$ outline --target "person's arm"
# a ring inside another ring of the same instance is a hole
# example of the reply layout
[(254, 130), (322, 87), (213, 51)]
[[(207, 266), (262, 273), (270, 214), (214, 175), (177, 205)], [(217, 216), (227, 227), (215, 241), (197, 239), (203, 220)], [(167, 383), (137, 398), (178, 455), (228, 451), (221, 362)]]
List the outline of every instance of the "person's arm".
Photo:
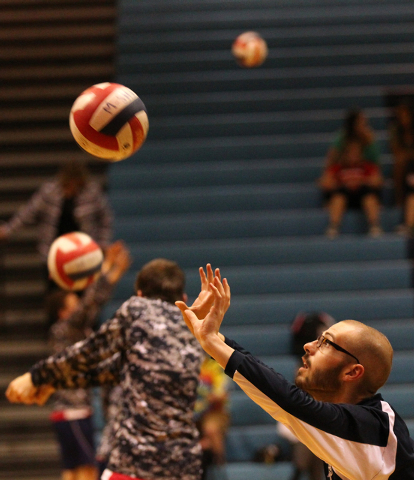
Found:
[(122, 367), (124, 363), (124, 359), (123, 352), (117, 352), (117, 353), (101, 362), (94, 368), (89, 370), (88, 375), (89, 381), (91, 385), (96, 386), (107, 386), (112, 387), (119, 384), (121, 376)]
[[(40, 361), (33, 366), (29, 372), (17, 378), (10, 383), (6, 393), (8, 400), (13, 403), (44, 403), (55, 389), (76, 388), (86, 388), (107, 382), (112, 383), (114, 377), (110, 372), (106, 378), (101, 367), (103, 362), (117, 353), (125, 351), (128, 347), (128, 341), (126, 337), (126, 331), (130, 322), (128, 315), (122, 315), (119, 309), (114, 318), (104, 323), (98, 331), (88, 336), (85, 340), (78, 342), (59, 353)], [(42, 392), (50, 392), (49, 395), (41, 396)]]
[(338, 163), (340, 157), (343, 150), (344, 138), (344, 134), (342, 131), (338, 131), (334, 139), (328, 149), (325, 158), (325, 163), (324, 168), (327, 168)]
[(105, 251), (105, 256), (101, 270), (102, 274), (105, 275), (108, 281), (112, 285), (117, 284), (124, 274), (129, 268), (131, 264), (131, 259), (130, 254), (123, 242), (119, 240), (108, 246)]
[(324, 167), (327, 168), (335, 164), (339, 161), (340, 156), (340, 152), (339, 151), (335, 146), (331, 146), (328, 150), (325, 159)]
[(20, 228), (24, 225), (28, 225), (36, 223), (40, 212), (44, 211), (45, 205), (44, 197), (48, 195), (53, 189), (53, 183), (46, 183), (40, 187), (40, 189), (33, 194), (26, 204), (25, 204), (14, 214), (10, 220), (1, 226), (0, 231), (0, 239), (7, 239), (12, 233)]
[(365, 183), (369, 186), (375, 188), (379, 188), (383, 187), (384, 181), (383, 177), (379, 168), (378, 165), (372, 163), (367, 165), (368, 173)]
[(199, 270), (201, 285), (201, 290), (199, 295), (190, 308), (183, 301), (178, 301), (174, 304), (181, 310), (185, 322), (204, 350), (220, 364), (224, 369), (234, 349), (226, 345), (224, 336), (218, 332), (225, 313), (230, 305), (230, 288), (226, 279), (221, 281), (220, 269), (215, 269), (214, 275), (210, 264), (207, 264), (206, 270), (207, 275), (201, 267)]
[(183, 312), (187, 309), (190, 309), (196, 315), (199, 320), (205, 318), (208, 313), (214, 302), (214, 297), (211, 291), (210, 286), (214, 279), (214, 276), (217, 276), (220, 281), (221, 277), (219, 269), (215, 269), (214, 273), (210, 263), (206, 267), (206, 271), (205, 273), (203, 267), (199, 268), (200, 281), (201, 285), (201, 289), (199, 295), (189, 308), (184, 301), (179, 301), (175, 302), (176, 306)]
[(5, 395), (9, 402), (13, 403), (34, 404), (43, 405), (55, 391), (55, 388), (50, 385), (35, 386), (32, 381), (32, 377), (29, 371), (14, 379), (9, 385), (6, 391)]
[[(374, 478), (376, 473), (380, 471), (383, 465), (384, 448), (387, 444), (390, 433), (389, 426), (389, 415), (393, 412), (388, 405), (388, 412), (378, 399), (375, 407), (346, 404), (337, 404), (316, 401), (309, 394), (286, 380), (283, 376), (261, 362), (253, 356), (245, 353), (242, 348), (235, 350), (227, 362), (225, 371), (240, 387), (248, 396), (274, 419), (284, 424), (294, 436), (317, 456), (347, 478), (359, 479)], [(236, 347), (229, 339), (229, 346)], [(353, 461), (349, 462), (350, 457)]]
[(109, 246), (106, 251), (104, 260), (101, 269), (101, 275), (95, 282), (87, 288), (82, 298), (79, 306), (67, 321), (76, 328), (82, 328), (93, 327), (96, 321), (97, 316), (102, 307), (109, 299), (115, 286), (119, 281), (128, 269), (131, 263), (129, 252), (122, 241), (117, 241)]
[(335, 168), (336, 167), (332, 166), (327, 168), (323, 171), (322, 175), (318, 181), (318, 184), (321, 189), (322, 190), (328, 192), (332, 191), (338, 188), (338, 183), (335, 174)]
[[(386, 413), (375, 409), (371, 411), (357, 405), (340, 405), (316, 401), (304, 391), (289, 382), (280, 374), (265, 365), (236, 344), (218, 332), (230, 300), (230, 289), (225, 278), (221, 283), (217, 276), (209, 287), (214, 298), (214, 303), (205, 319), (198, 319), (195, 313), (189, 309), (182, 310), (184, 320), (205, 351), (217, 361), (250, 398), (275, 419), (285, 424), (294, 435), (316, 455), (349, 478), (372, 478), (382, 468), (383, 442), (386, 444), (389, 433)], [(348, 457), (357, 458), (352, 462), (348, 462)]]

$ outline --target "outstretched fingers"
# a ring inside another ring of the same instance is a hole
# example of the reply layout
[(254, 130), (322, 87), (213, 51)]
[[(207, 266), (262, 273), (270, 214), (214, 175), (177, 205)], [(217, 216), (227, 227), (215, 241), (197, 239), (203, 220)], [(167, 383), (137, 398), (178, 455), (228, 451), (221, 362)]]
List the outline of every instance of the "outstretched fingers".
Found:
[(175, 304), (180, 310), (183, 314), (185, 311), (185, 310), (189, 309), (189, 308), (184, 301), (176, 301)]
[(182, 310), (182, 315), (185, 322), (191, 333), (198, 339), (198, 335), (197, 337), (195, 326), (199, 321), (196, 315), (189, 309), (184, 309), (186, 310)]
[(231, 296), (230, 287), (228, 283), (226, 278), (225, 277), (221, 283), (221, 280), (216, 276), (212, 285), (213, 287), (217, 289), (217, 291), (220, 295), (221, 303), (221, 308), (225, 309), (224, 310), (224, 314), (226, 312), (230, 305), (230, 298)]
[(218, 278), (215, 278), (213, 283), (209, 285), (214, 296), (214, 303), (209, 313), (205, 319), (205, 330), (211, 332), (218, 333), (220, 329), (221, 323), (226, 312), (228, 307), (228, 299), (222, 284)]
[(205, 272), (203, 267), (199, 267), (199, 271), (201, 283), (201, 290), (208, 290), (209, 288), (210, 283), (212, 283), (215, 277), (217, 277), (221, 280), (220, 272), (219, 268), (217, 268), (213, 271), (212, 267), (210, 263), (209, 262), (206, 266), (206, 270)]
[[(208, 288), (208, 286), (210, 281), (208, 278), (208, 271), (209, 263), (207, 266), (207, 276), (206, 274), (203, 267), (199, 267), (199, 272), (201, 284), (201, 291), (209, 289)], [(211, 265), (210, 268), (211, 270)]]
[(186, 311), (190, 311), (189, 307), (187, 306), (185, 302), (181, 301), (176, 301), (175, 304), (180, 310), (183, 318), (187, 326), (192, 334), (194, 335), (194, 329), (191, 322), (190, 323), (187, 317), (186, 312)]
[(199, 340), (212, 333), (217, 334), (225, 313), (229, 307), (230, 303), (230, 288), (226, 279), (222, 279), (219, 267), (213, 271), (211, 264), (207, 264), (205, 270), (201, 266), (199, 270), (201, 285), (201, 291), (197, 298), (190, 307), (184, 301), (178, 301), (174, 303), (180, 310), (187, 326), (196, 337)]

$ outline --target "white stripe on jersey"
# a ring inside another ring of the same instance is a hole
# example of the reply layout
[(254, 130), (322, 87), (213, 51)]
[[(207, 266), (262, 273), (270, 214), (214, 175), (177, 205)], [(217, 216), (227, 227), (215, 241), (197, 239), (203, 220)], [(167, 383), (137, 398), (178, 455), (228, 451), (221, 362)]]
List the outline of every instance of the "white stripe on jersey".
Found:
[[(244, 391), (247, 395), (276, 420), (286, 425), (289, 430), (319, 458), (332, 467), (337, 475), (343, 480), (387, 480), (395, 470), (397, 442), (393, 429), (395, 414), (386, 402), (381, 402), (383, 411), (389, 415), (390, 429), (388, 444), (384, 447), (347, 440), (319, 429), (300, 420), (284, 410), (236, 370), (233, 379)], [(349, 460), (344, 462), (344, 458)]]

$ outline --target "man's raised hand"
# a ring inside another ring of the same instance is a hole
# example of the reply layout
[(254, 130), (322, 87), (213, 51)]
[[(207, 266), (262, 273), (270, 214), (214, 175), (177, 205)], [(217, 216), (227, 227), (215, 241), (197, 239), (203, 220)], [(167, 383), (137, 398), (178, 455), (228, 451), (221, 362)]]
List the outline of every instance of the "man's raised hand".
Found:
[(205, 318), (208, 313), (209, 312), (214, 300), (214, 298), (209, 286), (213, 281), (216, 275), (221, 280), (220, 272), (218, 268), (216, 269), (214, 273), (211, 264), (206, 264), (206, 274), (201, 266), (199, 270), (201, 285), (201, 290), (198, 296), (191, 306), (192, 307), (188, 307), (184, 301), (178, 301), (174, 304), (180, 309), (182, 313), (188, 309), (192, 311), (197, 317), (199, 319)]
[(210, 284), (209, 289), (213, 297), (213, 303), (208, 313), (204, 319), (199, 319), (192, 309), (188, 308), (183, 311), (183, 317), (188, 327), (203, 347), (207, 346), (209, 341), (218, 336), (223, 317), (230, 305), (230, 288), (226, 279), (220, 280), (219, 276), (216, 275)]

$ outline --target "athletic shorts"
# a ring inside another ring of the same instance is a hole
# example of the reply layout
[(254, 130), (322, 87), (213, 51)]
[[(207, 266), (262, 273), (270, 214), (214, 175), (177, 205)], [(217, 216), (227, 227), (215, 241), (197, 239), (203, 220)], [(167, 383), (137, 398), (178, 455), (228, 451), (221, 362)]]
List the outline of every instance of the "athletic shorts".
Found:
[(381, 200), (381, 189), (365, 186), (364, 186), (356, 190), (351, 190), (344, 188), (340, 188), (331, 193), (331, 196), (336, 193), (340, 193), (344, 195), (347, 199), (347, 207), (350, 209), (361, 209), (362, 205), (362, 200), (365, 196), (369, 194), (373, 194), (377, 197), (380, 202)]
[(95, 457), (94, 434), (94, 430), (92, 421), (92, 417), (76, 420), (53, 422), (60, 447), (63, 470), (71, 470), (84, 465), (96, 465)]
[(102, 473), (101, 480), (142, 480), (136, 477), (131, 477), (120, 473), (109, 471), (111, 470), (107, 469)]

